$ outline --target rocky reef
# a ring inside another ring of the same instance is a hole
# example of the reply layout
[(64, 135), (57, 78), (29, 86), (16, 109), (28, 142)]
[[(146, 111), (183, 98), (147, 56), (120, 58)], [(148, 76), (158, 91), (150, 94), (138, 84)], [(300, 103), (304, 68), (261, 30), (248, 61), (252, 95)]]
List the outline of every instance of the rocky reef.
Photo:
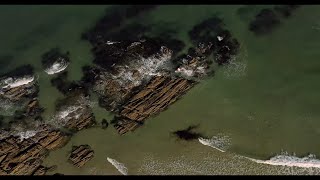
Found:
[(200, 45), (194, 49), (198, 52), (193, 57), (189, 55), (179, 63), (174, 62), (172, 56), (172, 50), (154, 40), (149, 38), (145, 38), (138, 41), (131, 42), (127, 41), (110, 44), (105, 44), (93, 47), (93, 53), (95, 54), (94, 67), (86, 67), (84, 73), (86, 78), (83, 82), (90, 82), (89, 85), (100, 97), (99, 104), (107, 110), (117, 113), (116, 118), (112, 121), (120, 134), (133, 130), (144, 123), (144, 120), (161, 112), (178, 99), (197, 82), (182, 77), (183, 70), (195, 71), (188, 77), (195, 77), (199, 78), (204, 77), (208, 70), (210, 62), (205, 56), (206, 52), (210, 50), (211, 45)]
[[(130, 24), (122, 27), (119, 23), (126, 20), (121, 18), (126, 10), (115, 10), (110, 12), (99, 21), (94, 28), (83, 34), (83, 38), (89, 40), (93, 47), (92, 52), (94, 55), (93, 66), (87, 66), (83, 68), (84, 72), (84, 77), (82, 81), (85, 87), (91, 89), (99, 95), (99, 105), (109, 111), (116, 113), (115, 117), (111, 122), (121, 135), (129, 131), (132, 131), (144, 123), (144, 121), (150, 117), (154, 116), (166, 109), (177, 100), (199, 81), (204, 78), (214, 74), (213, 68), (210, 66), (215, 62), (219, 65), (229, 64), (230, 59), (237, 55), (240, 45), (239, 43), (224, 26), (223, 20), (217, 17), (210, 18), (196, 25), (189, 31), (189, 35), (194, 45), (194, 48), (190, 48), (187, 54), (183, 54), (179, 56), (175, 56), (184, 48), (185, 44), (171, 36), (170, 33), (163, 32), (163, 37), (151, 36), (146, 35), (150, 28), (141, 24)], [(119, 15), (117, 22), (105, 21), (114, 15)], [(142, 8), (144, 13), (148, 11), (154, 7), (139, 7), (139, 13)], [(138, 16), (129, 16), (132, 18)]]
[(89, 145), (82, 145), (78, 146), (74, 146), (72, 147), (72, 151), (69, 156), (69, 161), (75, 166), (79, 168), (80, 168), (86, 164), (84, 163), (86, 163), (93, 158), (94, 154), (94, 152)]
[(21, 139), (21, 137), (12, 135), (6, 136), (6, 132), (3, 130), (0, 132), (2, 137), (0, 141), (0, 172), (4, 175), (38, 175), (45, 174), (50, 168), (45, 167), (41, 165), (43, 160), (48, 154), (49, 150), (53, 150), (63, 146), (68, 140), (70, 136), (60, 131), (55, 129), (48, 125), (42, 125), (37, 128), (36, 133), (29, 134), (29, 136)]
[[(121, 135), (134, 130), (143, 125), (148, 118), (155, 116), (168, 108), (201, 80), (214, 74), (213, 65), (226, 65), (238, 53), (240, 44), (224, 26), (223, 20), (217, 17), (210, 18), (194, 26), (188, 33), (193, 45), (186, 54), (179, 54), (185, 47), (185, 43), (179, 40), (172, 34), (163, 32), (154, 36), (147, 35), (151, 28), (145, 25), (130, 22), (133, 18), (137, 18), (157, 7), (155, 6), (126, 6), (108, 11), (105, 16), (100, 19), (95, 26), (83, 34), (82, 38), (88, 40), (92, 46), (92, 52), (94, 57), (92, 65), (83, 67), (83, 77), (78, 81), (69, 81), (66, 69), (70, 61), (68, 52), (62, 54), (59, 49), (54, 48), (42, 55), (42, 67), (48, 75), (57, 74), (51, 80), (51, 84), (55, 87), (64, 95), (63, 99), (58, 99), (55, 105), (56, 109), (51, 119), (44, 121), (41, 116), (44, 110), (41, 106), (37, 97), (38, 89), (36, 78), (32, 67), (27, 65), (0, 76), (0, 98), (15, 103), (19, 103), (22, 108), (14, 112), (13, 119), (6, 128), (0, 129), (0, 174), (43, 175), (54, 168), (41, 165), (43, 160), (51, 150), (61, 147), (66, 144), (72, 134), (95, 125), (96, 121), (92, 109), (92, 103), (90, 97), (94, 92), (98, 97), (100, 106), (116, 114), (110, 122)], [(94, 152), (89, 145), (73, 146), (68, 160), (74, 165), (80, 168), (94, 156)], [(192, 126), (172, 133), (180, 139), (189, 140), (200, 138), (201, 134), (191, 131), (197, 127)], [(101, 124), (102, 128), (107, 128), (109, 124), (104, 118)], [(278, 11), (286, 15), (288, 10), (281, 7)]]

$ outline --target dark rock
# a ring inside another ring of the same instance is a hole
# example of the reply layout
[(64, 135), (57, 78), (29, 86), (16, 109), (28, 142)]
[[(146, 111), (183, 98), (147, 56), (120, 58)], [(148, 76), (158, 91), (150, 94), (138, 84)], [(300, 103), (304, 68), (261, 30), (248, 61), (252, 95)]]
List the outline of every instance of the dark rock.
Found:
[(157, 6), (153, 5), (135, 5), (133, 6), (120, 6), (114, 7), (107, 9), (106, 14), (106, 15), (99, 20), (93, 28), (88, 31), (84, 33), (83, 32), (82, 38), (88, 40), (93, 44), (101, 43), (101, 42), (105, 43), (107, 41), (111, 39), (107, 39), (111, 37), (110, 32), (114, 31), (117, 27), (118, 28), (127, 21), (132, 18), (136, 17), (153, 9)]
[(176, 55), (184, 49), (185, 45), (186, 44), (182, 41), (178, 39), (176, 39), (168, 34), (164, 33), (163, 33), (156, 37), (152, 37), (159, 43), (157, 44), (160, 44), (167, 47), (173, 51), (173, 55)]
[(210, 18), (194, 26), (193, 28), (188, 34), (194, 44), (205, 43), (214, 42), (216, 37), (215, 34), (223, 30), (223, 26), (224, 26), (222, 19), (221, 19), (217, 17), (212, 17), (214, 18)]

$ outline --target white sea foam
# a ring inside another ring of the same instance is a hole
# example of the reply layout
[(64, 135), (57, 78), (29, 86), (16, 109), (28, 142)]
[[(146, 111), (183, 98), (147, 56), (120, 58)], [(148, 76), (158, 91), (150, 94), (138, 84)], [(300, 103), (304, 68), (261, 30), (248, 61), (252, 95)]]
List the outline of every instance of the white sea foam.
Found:
[[(79, 118), (82, 113), (81, 110), (85, 109), (81, 106), (70, 106), (65, 109), (58, 111), (54, 117), (51, 120), (53, 124), (59, 126), (63, 126), (67, 124), (70, 119), (75, 118), (75, 119)], [(81, 111), (76, 113), (78, 114), (75, 114), (76, 111)]]
[(183, 67), (180, 67), (174, 72), (179, 73), (184, 76), (191, 77), (194, 75), (194, 71), (190, 69), (187, 69)]
[(121, 43), (119, 42), (107, 41), (106, 43), (107, 45), (111, 45), (117, 43)]
[(247, 64), (248, 55), (247, 50), (244, 46), (240, 48), (244, 50), (243, 51), (241, 54), (234, 56), (232, 56), (229, 63), (226, 67), (225, 71), (224, 72), (226, 78), (229, 79), (237, 79), (241, 78), (245, 76), (247, 72)]
[(119, 162), (114, 159), (107, 157), (107, 160), (118, 170), (121, 174), (126, 175), (128, 174), (128, 171), (127, 166), (126, 168), (124, 164)]
[(69, 64), (68, 62), (61, 58), (60, 58), (55, 62), (52, 65), (46, 69), (45, 70), (46, 73), (50, 75), (55, 74), (61, 72), (67, 68)]
[(34, 76), (26, 76), (24, 77), (18, 78), (14, 78), (10, 77), (5, 79), (1, 82), (3, 90), (4, 89), (17, 87), (28, 84), (34, 81)]
[(222, 152), (224, 152), (228, 149), (231, 144), (231, 138), (228, 136), (220, 134), (219, 134), (215, 136), (214, 136), (210, 139), (206, 139), (201, 137), (199, 138), (198, 139), (201, 144), (212, 147), (213, 148)]
[[(112, 75), (112, 78), (118, 80), (119, 84), (123, 87), (128, 87), (132, 84), (133, 86), (137, 86), (141, 84), (143, 81), (148, 80), (152, 77), (155, 76), (159, 76), (163, 74), (165, 69), (166, 70), (171, 69), (170, 60), (172, 53), (164, 53), (162, 54), (157, 54), (150, 57), (146, 58), (141, 57), (136, 60), (131, 62), (129, 65), (117, 67), (121, 70), (120, 71), (117, 75)], [(161, 47), (161, 51), (163, 51), (164, 47)]]
[(38, 131), (32, 130), (26, 130), (28, 131), (23, 131), (16, 134), (16, 136), (19, 136), (19, 140), (22, 142), (24, 140), (32, 137), (35, 136)]
[(274, 156), (268, 160), (260, 160), (247, 157), (244, 158), (246, 158), (257, 163), (272, 165), (277, 166), (286, 166), (293, 167), (312, 168), (320, 168), (320, 160), (315, 158), (317, 157), (316, 156), (312, 154), (309, 155), (305, 157), (300, 158), (294, 155), (290, 155), (287, 153), (282, 153), (282, 154)]
[(218, 41), (222, 41), (224, 38), (221, 36), (217, 36)]

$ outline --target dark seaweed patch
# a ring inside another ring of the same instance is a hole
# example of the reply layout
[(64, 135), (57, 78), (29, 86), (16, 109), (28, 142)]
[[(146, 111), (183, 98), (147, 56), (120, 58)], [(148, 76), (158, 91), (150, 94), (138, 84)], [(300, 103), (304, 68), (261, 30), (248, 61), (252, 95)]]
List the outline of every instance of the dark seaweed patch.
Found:
[(69, 94), (74, 92), (75, 91), (80, 91), (85, 93), (86, 95), (88, 92), (88, 90), (84, 84), (80, 81), (79, 82), (75, 81), (69, 82), (67, 76), (68, 78), (68, 73), (66, 70), (65, 72), (58, 74), (55, 78), (51, 79), (51, 82), (52, 86), (56, 87), (61, 93), (65, 95), (69, 95)]
[(84, 33), (83, 32), (82, 38), (88, 40), (93, 44), (95, 44), (102, 41), (103, 42), (107, 41), (110, 36), (110, 32), (118, 28), (123, 24), (125, 24), (125, 21), (143, 14), (157, 7), (156, 5), (136, 5), (132, 6), (118, 6), (107, 9), (106, 14), (106, 15), (99, 20), (93, 28), (88, 31)]
[(262, 35), (267, 34), (271, 32), (281, 24), (281, 17), (286, 18), (290, 17), (292, 15), (293, 11), (297, 9), (300, 6), (296, 5), (280, 5), (282, 6), (277, 6), (272, 9), (262, 9), (249, 24), (249, 30), (253, 32), (257, 35)]
[(222, 19), (221, 19), (217, 17), (212, 17), (194, 26), (191, 31), (188, 32), (190, 38), (194, 44), (202, 43), (215, 42), (215, 39), (216, 33), (221, 32), (223, 29), (223, 24), (224, 26)]
[(249, 25), (249, 30), (253, 32), (257, 35), (259, 35), (269, 33), (276, 27), (280, 24), (280, 21), (276, 14), (275, 14), (273, 10), (269, 9), (263, 9), (257, 14), (255, 18)]
[(7, 55), (9, 54), (0, 56), (0, 68), (3, 69), (1, 68), (6, 68), (8, 65), (9, 67), (9, 65), (12, 61), (14, 57), (12, 56), (14, 55)]
[(278, 13), (283, 17), (287, 18), (291, 16), (294, 10), (295, 10), (300, 6), (298, 5), (282, 5), (274, 7), (274, 11), (277, 13)]

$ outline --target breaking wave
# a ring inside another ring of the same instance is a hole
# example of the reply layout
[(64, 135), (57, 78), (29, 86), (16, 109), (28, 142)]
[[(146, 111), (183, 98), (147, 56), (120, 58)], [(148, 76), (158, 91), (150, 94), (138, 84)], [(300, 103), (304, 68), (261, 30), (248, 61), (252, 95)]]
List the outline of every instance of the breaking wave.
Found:
[[(169, 59), (170, 61), (172, 54), (173, 53), (164, 53), (160, 54), (156, 54), (150, 57), (146, 58), (141, 57), (135, 61), (133, 61), (128, 65), (123, 66), (119, 67), (120, 71), (119, 74), (115, 75), (111, 75), (113, 79), (117, 79), (119, 83), (122, 87), (126, 87), (131, 84), (135, 86), (141, 85), (140, 84), (144, 81), (148, 81), (151, 77), (163, 75), (164, 71), (164, 70), (168, 70), (171, 68)], [(165, 47), (161, 47), (161, 52), (163, 52)]]
[(15, 78), (9, 77), (1, 81), (0, 84), (2, 89), (13, 88), (28, 84), (34, 81), (34, 76), (24, 76), (26, 77)]
[(36, 135), (38, 131), (32, 130), (26, 130), (28, 131), (23, 131), (16, 134), (16, 136), (19, 136), (20, 143), (21, 142), (26, 139), (30, 138)]
[(59, 126), (65, 126), (68, 122), (70, 119), (75, 118), (75, 119), (79, 118), (82, 113), (77, 112), (77, 113), (74, 112), (85, 109), (81, 106), (70, 106), (62, 110), (58, 111), (50, 121), (52, 125)]
[(199, 138), (198, 139), (200, 143), (204, 145), (209, 146), (221, 152), (224, 152), (230, 147), (231, 143), (231, 138), (228, 136), (220, 134), (219, 134), (215, 136), (214, 136), (210, 139), (206, 139), (201, 137)]
[(309, 155), (305, 157), (300, 158), (294, 155), (289, 155), (289, 154), (285, 152), (278, 155), (277, 155), (273, 157), (268, 160), (260, 160), (247, 157), (244, 157), (252, 161), (257, 163), (270, 165), (279, 166), (300, 167), (305, 168), (320, 168), (320, 160), (315, 158), (317, 157), (316, 156), (312, 154)]
[(61, 72), (67, 68), (69, 64), (67, 61), (62, 58), (60, 58), (49, 67), (44, 70), (46, 73), (50, 75), (55, 74)]
[(126, 168), (124, 164), (119, 162), (114, 159), (107, 157), (108, 162), (110, 162), (121, 174), (126, 175), (128, 174), (128, 171), (127, 166)]

